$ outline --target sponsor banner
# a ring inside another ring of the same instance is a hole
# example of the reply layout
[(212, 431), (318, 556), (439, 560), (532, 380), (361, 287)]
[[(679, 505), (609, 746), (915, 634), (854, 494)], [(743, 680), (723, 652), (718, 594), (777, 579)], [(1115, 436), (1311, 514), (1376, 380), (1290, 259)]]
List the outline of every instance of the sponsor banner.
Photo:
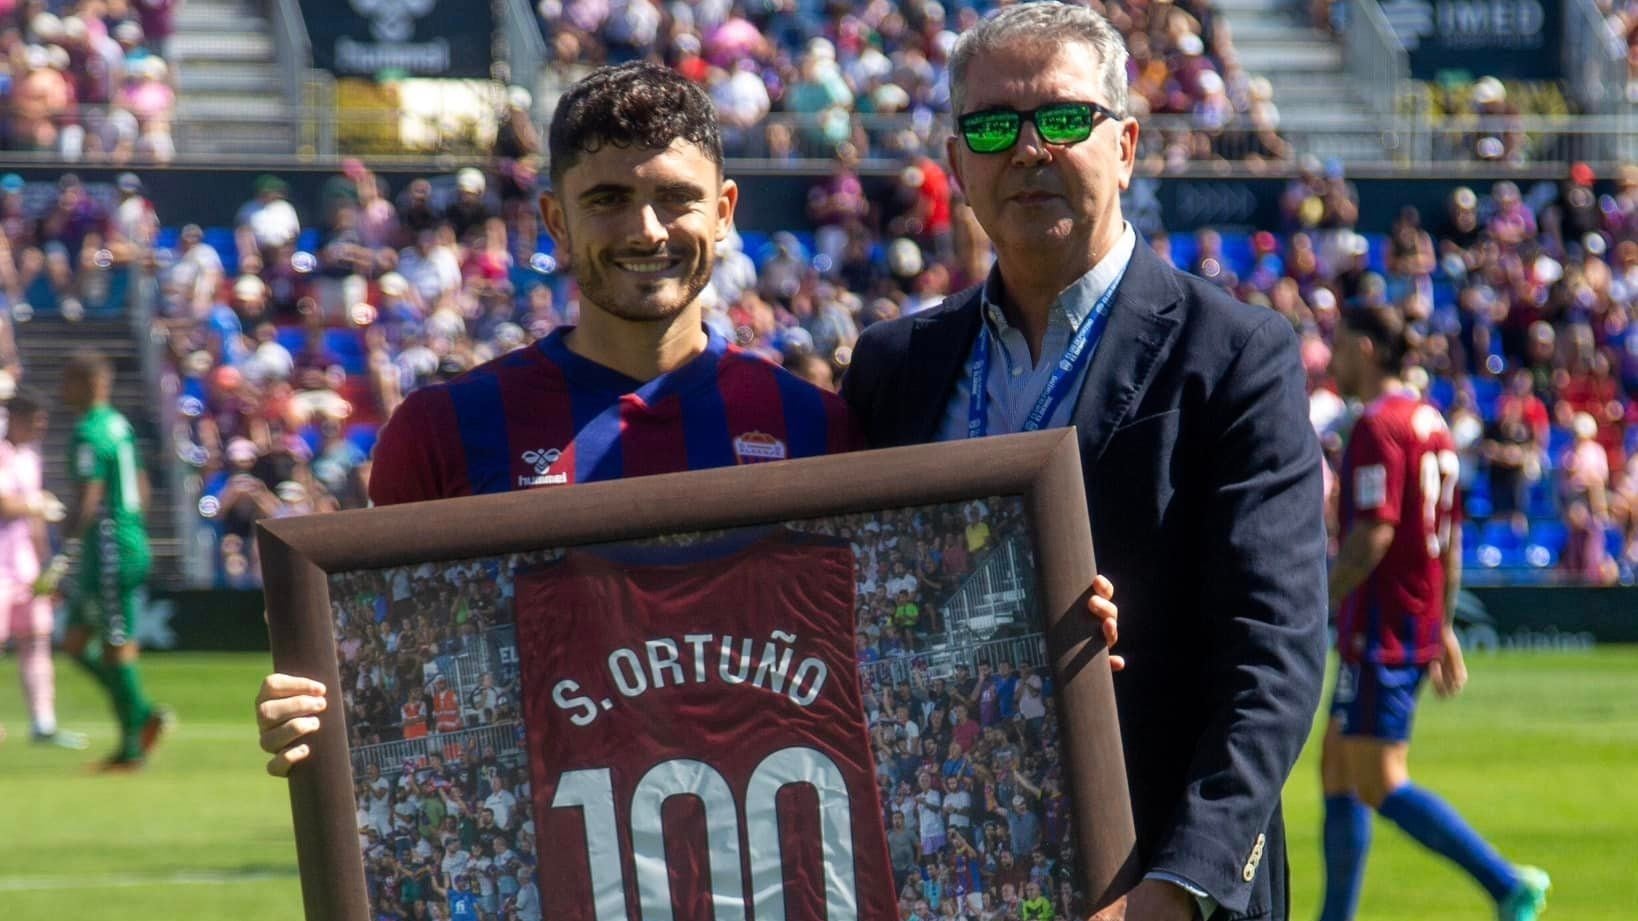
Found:
[[(1589, 649), (1598, 644), (1638, 643), (1638, 587), (1611, 587), (1540, 586), (1475, 588), (1462, 591), (1455, 623), (1466, 648), (1476, 652), (1499, 651), (1568, 651)], [(265, 651), (269, 648), (262, 593), (244, 590), (156, 590), (152, 592), (138, 634), (144, 650)], [(500, 676), (514, 676), (519, 665), (505, 644), (496, 644), (486, 665)]]
[(1436, 79), (1443, 73), (1464, 71), (1471, 77), (1491, 76), (1517, 80), (1552, 80), (1564, 76), (1561, 49), (1563, 10), (1559, 0), (1386, 0), (1380, 7), (1408, 52), (1413, 78)]
[(302, 0), (301, 9), (310, 35), (315, 66), (339, 76), (372, 76), (383, 71), (397, 71), (413, 77), (489, 78), (495, 27), (491, 5), (485, 0), (476, 3), (453, 0)]
[(1459, 600), (1456, 624), (1465, 646), (1476, 651), (1530, 651), (1557, 652), (1589, 649), (1598, 644), (1638, 643), (1638, 619), (1631, 615), (1638, 607), (1638, 587), (1535, 586), (1531, 587), (1489, 587), (1464, 590)]

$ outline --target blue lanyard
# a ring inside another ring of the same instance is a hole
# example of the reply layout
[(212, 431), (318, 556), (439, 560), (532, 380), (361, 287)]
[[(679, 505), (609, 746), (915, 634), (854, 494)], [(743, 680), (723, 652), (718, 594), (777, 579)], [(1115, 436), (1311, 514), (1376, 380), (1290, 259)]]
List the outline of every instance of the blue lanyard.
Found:
[[(1090, 314), (1076, 331), (1062, 357), (1058, 360), (1046, 385), (1022, 426), (1022, 432), (1038, 431), (1056, 411), (1082, 370), (1089, 362), (1103, 334), (1109, 318), (1109, 306), (1125, 273), (1124, 267), (1095, 303)], [(990, 333), (987, 324), (982, 316), (971, 365), (968, 438), (978, 438), (987, 434), (987, 399), (986, 382), (988, 378)]]

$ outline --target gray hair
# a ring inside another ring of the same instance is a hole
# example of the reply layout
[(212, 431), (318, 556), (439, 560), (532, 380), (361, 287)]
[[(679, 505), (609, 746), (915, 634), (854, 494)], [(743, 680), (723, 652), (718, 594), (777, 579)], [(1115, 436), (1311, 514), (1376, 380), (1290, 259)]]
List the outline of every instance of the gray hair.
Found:
[(977, 56), (1015, 45), (1057, 46), (1067, 42), (1081, 42), (1091, 47), (1099, 58), (1105, 103), (1116, 112), (1127, 114), (1128, 84), (1126, 69), (1128, 54), (1124, 39), (1104, 16), (1084, 6), (1047, 0), (1020, 4), (1003, 9), (966, 32), (957, 41), (949, 60), (949, 77), (953, 114), (961, 114), (965, 95), (967, 70)]

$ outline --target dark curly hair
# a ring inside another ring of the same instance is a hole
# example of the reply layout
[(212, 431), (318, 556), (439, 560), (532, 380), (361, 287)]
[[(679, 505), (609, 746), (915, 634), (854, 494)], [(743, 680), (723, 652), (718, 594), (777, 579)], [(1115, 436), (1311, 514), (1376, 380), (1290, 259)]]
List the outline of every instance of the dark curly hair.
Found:
[(606, 145), (622, 148), (664, 149), (680, 138), (698, 146), (720, 169), (724, 160), (716, 110), (706, 93), (679, 73), (657, 65), (638, 62), (599, 68), (575, 84), (561, 97), (549, 129), (549, 173), (553, 187), (560, 185), (563, 175), (585, 154), (595, 153)]
[(1391, 373), (1400, 373), (1405, 356), (1413, 344), (1412, 337), (1397, 309), (1390, 306), (1357, 306), (1344, 310), (1341, 315), (1342, 324), (1353, 333), (1370, 339), (1374, 345), (1377, 366)]

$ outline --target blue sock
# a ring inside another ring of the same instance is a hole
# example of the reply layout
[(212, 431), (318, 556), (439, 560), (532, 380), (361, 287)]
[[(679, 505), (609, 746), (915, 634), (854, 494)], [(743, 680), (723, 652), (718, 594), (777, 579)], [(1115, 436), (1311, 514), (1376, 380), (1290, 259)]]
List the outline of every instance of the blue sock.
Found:
[(1370, 810), (1353, 795), (1343, 794), (1325, 797), (1323, 837), (1325, 869), (1325, 892), (1319, 921), (1350, 921), (1357, 907), (1372, 831)]
[(1389, 794), (1378, 809), (1381, 815), (1393, 822), (1419, 843), (1455, 862), (1467, 872), (1499, 903), (1518, 885), (1518, 878), (1512, 867), (1447, 804), (1431, 793), (1408, 783)]

